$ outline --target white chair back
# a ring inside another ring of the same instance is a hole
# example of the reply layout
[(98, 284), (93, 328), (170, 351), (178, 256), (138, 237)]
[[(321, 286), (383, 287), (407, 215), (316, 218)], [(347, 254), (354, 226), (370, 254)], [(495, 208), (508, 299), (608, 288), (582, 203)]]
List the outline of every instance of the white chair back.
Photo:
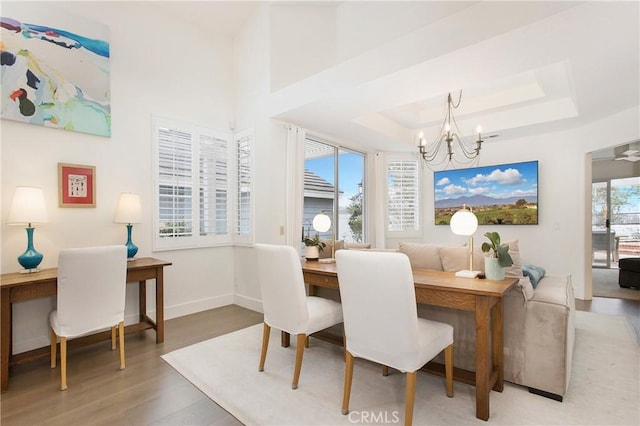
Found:
[(363, 358), (404, 371), (415, 371), (415, 365), (420, 352), (419, 347), (417, 311), (412, 271), (408, 257), (401, 253), (341, 250), (336, 253), (337, 270), (343, 311), (346, 342), (346, 348), (353, 356)]
[(304, 282), (299, 255), (293, 247), (284, 245), (256, 244), (258, 271), (258, 276), (261, 290), (264, 315), (264, 322), (272, 327), (294, 334), (304, 333), (309, 320)]
[(59, 252), (58, 265), (57, 314), (60, 329), (58, 335), (66, 337), (73, 337), (92, 331), (112, 327), (124, 320), (127, 262), (127, 251), (124, 245), (64, 249)]

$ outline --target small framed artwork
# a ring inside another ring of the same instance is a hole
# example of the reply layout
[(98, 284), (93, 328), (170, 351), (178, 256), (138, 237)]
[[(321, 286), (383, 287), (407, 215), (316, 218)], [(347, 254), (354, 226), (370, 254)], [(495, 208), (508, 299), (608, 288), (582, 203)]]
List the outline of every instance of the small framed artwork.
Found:
[(58, 185), (59, 207), (88, 207), (92, 208), (96, 206), (96, 179), (95, 166), (58, 163)]

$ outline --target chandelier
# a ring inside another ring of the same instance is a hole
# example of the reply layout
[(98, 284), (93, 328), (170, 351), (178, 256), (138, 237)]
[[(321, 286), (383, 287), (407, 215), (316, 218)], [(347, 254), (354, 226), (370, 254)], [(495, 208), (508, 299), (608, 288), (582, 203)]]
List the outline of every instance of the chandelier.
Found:
[[(450, 164), (465, 165), (471, 163), (479, 157), (482, 144), (481, 127), (477, 127), (477, 141), (473, 142), (466, 140), (461, 132), (453, 115), (453, 110), (460, 106), (462, 95), (461, 90), (459, 96), (457, 103), (453, 103), (451, 93), (448, 94), (447, 103), (447, 111), (441, 126), (439, 135), (431, 144), (427, 145), (423, 132), (421, 131), (418, 138), (418, 148), (421, 155), (427, 165), (434, 166), (438, 166), (444, 163)], [(446, 150), (443, 148), (446, 142)]]

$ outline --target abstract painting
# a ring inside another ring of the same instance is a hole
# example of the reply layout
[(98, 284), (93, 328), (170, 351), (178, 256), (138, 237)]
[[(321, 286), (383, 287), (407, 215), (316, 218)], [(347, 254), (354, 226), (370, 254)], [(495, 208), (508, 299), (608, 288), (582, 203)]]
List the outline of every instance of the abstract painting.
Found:
[(0, 118), (55, 128), (104, 136), (111, 136), (110, 89), (110, 55), (107, 26), (55, 9), (41, 3), (30, 5), (4, 1), (0, 19), (1, 33), (0, 49), (1, 55), (1, 91)]
[(525, 162), (472, 168), (440, 171), (434, 172), (435, 202), (435, 225), (448, 225), (453, 214), (465, 205), (471, 208), (478, 220), (479, 225), (538, 225), (538, 161)]

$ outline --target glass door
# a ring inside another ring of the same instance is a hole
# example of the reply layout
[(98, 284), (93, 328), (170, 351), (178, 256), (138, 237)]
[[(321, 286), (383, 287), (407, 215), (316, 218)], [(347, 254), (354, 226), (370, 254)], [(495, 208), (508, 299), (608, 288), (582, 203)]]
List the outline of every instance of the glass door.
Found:
[(598, 268), (616, 268), (620, 257), (636, 257), (640, 252), (640, 177), (631, 177), (629, 178), (612, 179), (601, 182), (592, 182), (592, 266)]
[(598, 268), (610, 268), (612, 258), (611, 254), (612, 246), (611, 242), (610, 197), (610, 180), (603, 182), (596, 182), (592, 183), (592, 266)]

